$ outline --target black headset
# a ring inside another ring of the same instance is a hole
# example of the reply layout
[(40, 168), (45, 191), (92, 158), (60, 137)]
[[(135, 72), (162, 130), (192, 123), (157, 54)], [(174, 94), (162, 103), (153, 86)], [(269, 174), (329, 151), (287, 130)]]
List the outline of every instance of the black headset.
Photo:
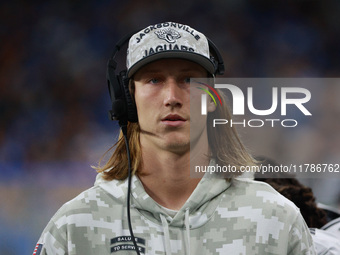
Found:
[[(116, 71), (117, 67), (117, 63), (115, 59), (116, 55), (123, 46), (127, 44), (130, 39), (137, 31), (129, 34), (122, 38), (116, 45), (110, 59), (108, 60), (107, 67), (107, 77), (108, 87), (112, 104), (112, 108), (109, 112), (109, 119), (114, 120), (118, 120), (120, 125), (127, 125), (127, 122), (138, 122), (138, 118), (136, 106), (134, 100), (133, 100), (129, 90), (129, 79), (127, 76), (127, 70), (125, 69), (121, 71), (117, 74)], [(215, 44), (211, 40), (207, 38), (209, 46), (210, 54), (211, 55), (210, 59), (214, 65), (215, 70), (213, 75), (223, 75), (225, 70), (224, 63), (222, 56)]]

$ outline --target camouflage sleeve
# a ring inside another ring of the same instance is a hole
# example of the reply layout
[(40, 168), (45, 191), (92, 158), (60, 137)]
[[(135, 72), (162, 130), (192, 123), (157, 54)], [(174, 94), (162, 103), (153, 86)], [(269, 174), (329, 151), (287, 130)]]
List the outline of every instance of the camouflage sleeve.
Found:
[(44, 230), (38, 242), (37, 246), (41, 246), (39, 248), (39, 252), (33, 253), (33, 255), (67, 255), (67, 251), (66, 230), (63, 230), (63, 228), (66, 228), (65, 225), (58, 227), (56, 223), (52, 219), (48, 224)]
[(289, 242), (289, 249), (288, 254), (291, 255), (314, 255), (316, 254), (312, 238), (309, 231), (308, 227), (305, 222), (301, 214), (298, 214), (290, 230), (289, 237), (290, 237)]

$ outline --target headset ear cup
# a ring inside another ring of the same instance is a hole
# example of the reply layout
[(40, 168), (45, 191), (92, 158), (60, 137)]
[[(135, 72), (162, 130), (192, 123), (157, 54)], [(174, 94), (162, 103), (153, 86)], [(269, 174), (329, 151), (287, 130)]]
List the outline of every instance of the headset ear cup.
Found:
[(124, 77), (122, 77), (123, 84), (125, 96), (127, 108), (127, 118), (129, 122), (138, 122), (138, 117), (136, 105), (130, 93), (129, 88), (129, 79)]
[(108, 62), (107, 75), (108, 87), (110, 95), (111, 102), (112, 104), (112, 108), (109, 112), (109, 119), (112, 120), (127, 121), (127, 106), (125, 98), (125, 92), (122, 84), (121, 83), (121, 78), (119, 75), (115, 75), (115, 69), (116, 63), (114, 60), (110, 59)]

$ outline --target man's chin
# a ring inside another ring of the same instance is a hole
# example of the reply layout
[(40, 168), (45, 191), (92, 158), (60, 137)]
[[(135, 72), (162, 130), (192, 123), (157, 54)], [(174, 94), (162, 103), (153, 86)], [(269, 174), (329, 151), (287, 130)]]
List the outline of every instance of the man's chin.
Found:
[(176, 153), (184, 153), (190, 151), (190, 143), (189, 139), (183, 140), (185, 139), (171, 139), (171, 141), (167, 141), (164, 145), (164, 149), (165, 149), (171, 152)]

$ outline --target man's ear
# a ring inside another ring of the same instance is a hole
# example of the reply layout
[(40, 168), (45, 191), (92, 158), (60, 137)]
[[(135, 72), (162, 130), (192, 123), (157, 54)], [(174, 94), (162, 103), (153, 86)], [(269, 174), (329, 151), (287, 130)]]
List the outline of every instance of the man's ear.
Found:
[(216, 106), (214, 101), (213, 101), (211, 97), (210, 96), (208, 101), (207, 99), (207, 112), (214, 112), (216, 110)]

